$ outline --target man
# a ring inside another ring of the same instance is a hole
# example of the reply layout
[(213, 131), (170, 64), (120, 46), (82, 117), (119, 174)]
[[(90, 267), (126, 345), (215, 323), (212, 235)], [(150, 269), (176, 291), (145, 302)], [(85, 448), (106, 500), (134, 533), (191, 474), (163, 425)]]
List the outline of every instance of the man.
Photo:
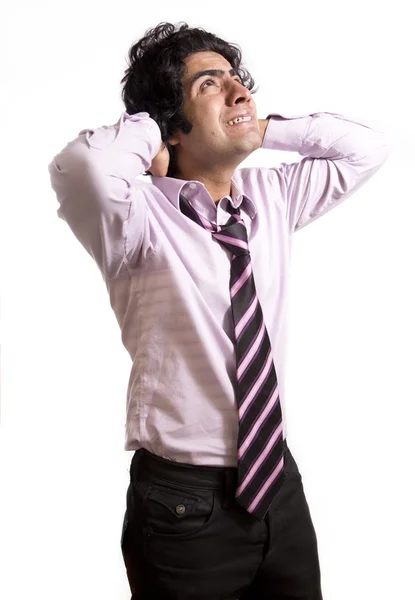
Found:
[[(253, 79), (241, 65), (240, 49), (202, 30), (162, 23), (131, 47), (122, 91), (126, 110), (115, 125), (83, 131), (54, 158), (49, 169), (60, 206), (58, 212), (101, 269), (124, 340), (133, 362), (127, 397), (126, 450), (134, 450), (121, 544), (133, 599), (218, 600), (316, 600), (322, 598), (317, 542), (298, 467), (287, 445), (284, 412), (284, 354), (290, 248), (293, 233), (329, 211), (362, 186), (382, 165), (389, 154), (383, 134), (335, 114), (323, 113), (292, 117), (274, 114), (258, 119), (252, 93)], [(260, 148), (298, 151), (304, 159), (274, 168), (236, 168), (248, 155)], [(136, 177), (145, 172), (152, 175), (151, 184)]]

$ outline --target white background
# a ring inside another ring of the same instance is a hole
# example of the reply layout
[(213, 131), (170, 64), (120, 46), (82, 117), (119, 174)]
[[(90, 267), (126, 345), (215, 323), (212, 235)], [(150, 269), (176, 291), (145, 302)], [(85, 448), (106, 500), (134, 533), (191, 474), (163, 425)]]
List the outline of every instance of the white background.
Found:
[[(54, 1), (10, 2), (2, 10), (1, 59), (2, 63), (1, 146), (5, 156), (1, 162), (1, 394), (0, 597), (5, 600), (40, 598), (44, 600), (128, 600), (129, 590), (119, 545), (132, 452), (124, 452), (125, 401), (130, 366), (99, 270), (56, 213), (58, 205), (50, 186), (47, 165), (58, 151), (83, 128), (115, 123), (123, 110), (119, 87), (129, 46), (160, 21), (185, 21), (241, 45), (245, 62), (260, 88), (255, 97), (261, 119), (271, 111), (292, 115), (325, 111), (360, 119), (390, 134), (394, 152), (379, 172), (346, 202), (295, 235), (293, 251), (291, 321), (286, 409), (290, 447), (299, 465), (318, 538), (324, 600), (383, 600), (415, 598), (413, 579), (415, 525), (413, 480), (415, 451), (413, 435), (415, 389), (413, 377), (415, 328), (413, 151), (410, 141), (414, 133), (414, 37), (409, 2), (234, 2)], [(243, 165), (271, 166), (300, 157), (296, 154), (257, 150)]]

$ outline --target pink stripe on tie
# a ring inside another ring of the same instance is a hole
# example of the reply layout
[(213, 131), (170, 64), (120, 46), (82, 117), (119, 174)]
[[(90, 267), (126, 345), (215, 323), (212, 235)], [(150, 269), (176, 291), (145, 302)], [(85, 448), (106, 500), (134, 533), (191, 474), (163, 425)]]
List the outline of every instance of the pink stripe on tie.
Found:
[(255, 312), (258, 304), (258, 298), (256, 295), (250, 306), (247, 310), (244, 315), (240, 320), (235, 328), (235, 335), (238, 339), (245, 326), (250, 320), (252, 316)]
[(238, 451), (238, 457), (240, 461), (250, 446), (252, 441), (256, 435), (259, 429), (272, 409), (278, 401), (279, 387), (277, 384), (274, 394), (270, 398), (266, 406), (261, 415), (257, 420), (243, 443), (240, 447)]
[(258, 391), (261, 387), (263, 383), (267, 378), (272, 368), (272, 354), (269, 350), (268, 357), (259, 374), (257, 379), (251, 389), (249, 393), (246, 397), (241, 404), (239, 408), (239, 420), (241, 420), (251, 404), (257, 396)]
[(203, 216), (199, 215), (203, 223), (205, 229), (210, 232), (214, 232), (214, 227), (213, 227), (211, 222), (204, 218)]
[(237, 238), (220, 234), (215, 234), (215, 238), (229, 244), (248, 250), (248, 244), (242, 240), (240, 240)]
[(268, 443), (247, 474), (241, 484), (236, 491), (236, 497), (240, 495), (245, 490), (249, 483), (260, 468), (273, 448), (275, 442), (281, 434), (283, 427), (282, 421), (270, 439)]
[(253, 512), (273, 482), (281, 471), (283, 467), (284, 463), (284, 457), (281, 457), (281, 459), (272, 475), (268, 478), (257, 495), (247, 509), (248, 512)]
[(260, 329), (255, 340), (247, 354), (238, 367), (236, 373), (238, 382), (241, 379), (243, 374), (250, 364), (257, 351), (260, 347), (263, 339), (265, 335), (265, 322), (263, 321)]
[(250, 276), (252, 272), (252, 268), (251, 261), (246, 267), (239, 278), (234, 284), (231, 289), (230, 292), (231, 299), (236, 295), (239, 290)]

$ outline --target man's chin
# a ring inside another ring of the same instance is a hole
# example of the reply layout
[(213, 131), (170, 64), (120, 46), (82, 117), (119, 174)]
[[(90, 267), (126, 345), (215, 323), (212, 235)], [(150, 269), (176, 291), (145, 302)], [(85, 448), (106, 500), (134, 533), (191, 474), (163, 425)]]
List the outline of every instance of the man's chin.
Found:
[(246, 154), (247, 157), (253, 152), (261, 147), (262, 143), (260, 136), (250, 136), (239, 140), (234, 142), (233, 146), (235, 150), (238, 154)]

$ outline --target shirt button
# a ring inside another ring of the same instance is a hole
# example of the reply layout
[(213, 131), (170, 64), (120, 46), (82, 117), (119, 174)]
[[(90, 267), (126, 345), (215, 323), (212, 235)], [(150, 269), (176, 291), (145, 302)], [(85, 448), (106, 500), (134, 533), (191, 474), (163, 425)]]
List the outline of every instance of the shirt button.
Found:
[(196, 189), (197, 185), (196, 183), (192, 183), (189, 185), (190, 189)]
[(184, 505), (180, 504), (176, 506), (176, 513), (181, 515), (182, 513), (183, 515), (186, 509)]

